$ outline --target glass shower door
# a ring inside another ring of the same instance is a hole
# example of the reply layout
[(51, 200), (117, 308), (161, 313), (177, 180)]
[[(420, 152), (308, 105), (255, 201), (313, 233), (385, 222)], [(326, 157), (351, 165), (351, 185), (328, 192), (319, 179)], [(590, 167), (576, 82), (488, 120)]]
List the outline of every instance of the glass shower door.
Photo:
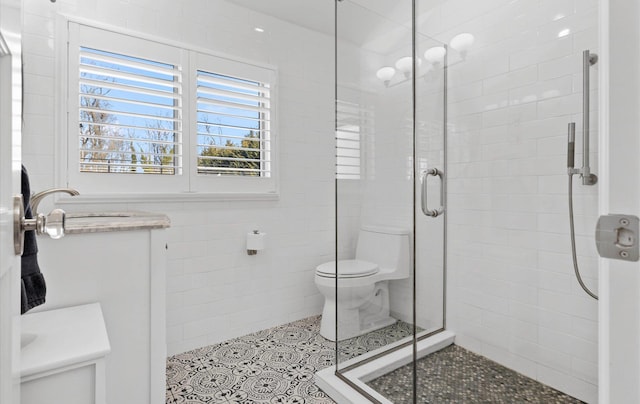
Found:
[[(444, 328), (444, 136), (444, 55), (436, 55), (427, 61), (424, 56), (426, 50), (443, 45), (423, 35), (414, 42), (413, 21), (413, 2), (409, 0), (369, 2), (358, 0), (336, 1), (336, 273), (336, 343), (338, 374), (342, 375), (395, 351), (403, 349), (411, 351), (414, 341)], [(436, 217), (424, 215), (422, 195), (426, 211), (438, 210)], [(355, 270), (354, 261), (372, 264)], [(418, 87), (423, 94), (415, 96)]]

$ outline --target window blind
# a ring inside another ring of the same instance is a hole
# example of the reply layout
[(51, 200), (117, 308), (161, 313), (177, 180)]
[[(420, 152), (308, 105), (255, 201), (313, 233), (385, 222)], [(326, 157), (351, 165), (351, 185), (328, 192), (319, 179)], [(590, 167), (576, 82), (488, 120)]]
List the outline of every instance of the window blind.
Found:
[(339, 179), (360, 179), (361, 175), (361, 140), (363, 133), (367, 126), (367, 111), (358, 104), (338, 100), (336, 103), (336, 177)]
[(197, 69), (196, 77), (197, 141), (197, 173), (221, 176), (243, 176), (268, 177), (272, 176), (271, 161), (271, 98), (270, 83), (266, 83), (219, 74)]
[(181, 71), (177, 66), (87, 47), (80, 47), (79, 58), (79, 163), (81, 172), (94, 172), (177, 175), (181, 173), (182, 107), (182, 82)]

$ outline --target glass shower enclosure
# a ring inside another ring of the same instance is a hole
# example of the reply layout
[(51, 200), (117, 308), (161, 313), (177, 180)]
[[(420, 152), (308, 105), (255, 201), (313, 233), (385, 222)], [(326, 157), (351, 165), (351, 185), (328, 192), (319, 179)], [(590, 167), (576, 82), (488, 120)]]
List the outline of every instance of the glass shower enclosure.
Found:
[[(318, 385), (341, 402), (391, 402), (368, 382), (404, 365), (413, 366), (413, 373), (402, 381), (403, 402), (421, 401), (417, 360), (452, 343), (455, 335), (456, 345), (587, 403), (597, 401), (598, 303), (582, 290), (574, 275), (568, 209), (567, 126), (575, 128), (576, 161), (592, 161), (591, 172), (598, 174), (598, 102), (584, 103), (584, 99), (598, 100), (598, 64), (583, 64), (584, 55), (597, 54), (599, 1), (505, 0), (482, 2), (470, 0), (335, 0), (336, 149), (336, 261), (323, 279), (336, 298), (328, 317), (334, 330), (320, 334), (335, 342), (336, 366), (319, 373)], [(598, 216), (599, 184), (573, 183), (576, 253), (585, 285), (597, 291), (598, 260), (592, 233)], [(325, 376), (332, 378), (358, 395), (350, 396), (324, 382)], [(584, 121), (591, 123), (591, 137), (583, 136)]]

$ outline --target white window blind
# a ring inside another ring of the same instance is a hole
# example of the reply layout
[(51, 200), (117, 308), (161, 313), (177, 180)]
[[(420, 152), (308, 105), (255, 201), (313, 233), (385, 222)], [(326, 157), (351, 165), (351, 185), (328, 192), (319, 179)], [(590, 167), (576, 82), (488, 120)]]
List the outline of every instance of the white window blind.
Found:
[(197, 169), (199, 174), (211, 174), (221, 176), (244, 176), (271, 177), (270, 111), (271, 105), (269, 83), (265, 83), (197, 70)]
[(363, 133), (363, 129), (366, 128), (366, 112), (360, 105), (353, 103), (338, 100), (336, 104), (336, 120), (337, 124), (336, 137), (336, 178), (341, 179), (361, 179), (361, 140)]
[(137, 57), (80, 46), (78, 75), (79, 83), (79, 140), (78, 159), (80, 172), (176, 175), (181, 173), (181, 134), (182, 104), (181, 73), (177, 66)]

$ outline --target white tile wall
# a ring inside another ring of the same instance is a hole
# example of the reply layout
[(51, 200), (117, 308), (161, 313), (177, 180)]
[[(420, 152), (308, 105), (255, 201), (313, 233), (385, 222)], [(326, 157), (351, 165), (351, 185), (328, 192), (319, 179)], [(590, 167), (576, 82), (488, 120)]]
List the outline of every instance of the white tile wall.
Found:
[[(233, 56), (277, 66), (279, 71), (279, 95), (280, 199), (276, 201), (234, 202), (160, 203), (79, 206), (83, 210), (137, 209), (164, 212), (171, 218), (167, 291), (168, 352), (173, 354), (319, 313), (323, 302), (313, 282), (315, 266), (334, 257), (333, 189), (334, 155), (333, 121), (333, 40), (329, 37), (219, 0), (187, 2), (135, 0), (117, 2), (96, 0), (60, 0), (55, 3), (43, 0), (26, 0), (25, 5), (25, 96), (24, 163), (29, 168), (34, 191), (55, 186), (56, 157), (52, 152), (56, 143), (54, 108), (55, 58), (58, 54), (54, 44), (56, 13), (63, 13), (202, 47)], [(247, 256), (245, 249), (245, 234), (255, 228), (268, 233), (268, 248), (255, 256)], [(266, 30), (258, 34), (253, 28), (258, 25)], [(332, 4), (327, 3), (326, 13), (332, 13)], [(83, 262), (81, 251), (75, 262)]]
[[(575, 121), (581, 131), (582, 85), (582, 49), (597, 51), (597, 2), (577, 0), (533, 0), (480, 2), (469, 0), (442, 0), (425, 4), (420, 11), (442, 17), (437, 30), (426, 28), (436, 39), (446, 41), (461, 31), (475, 34), (476, 43), (463, 62), (453, 51), (449, 80), (449, 198), (448, 327), (457, 333), (456, 342), (527, 375), (588, 402), (597, 401), (597, 304), (580, 289), (573, 274), (568, 229), (566, 158), (566, 130), (568, 122)], [(576, 227), (578, 257), (586, 283), (597, 290), (597, 263), (592, 234), (597, 214), (597, 188), (575, 185)], [(592, 128), (597, 128), (597, 103), (592, 101)], [(591, 158), (593, 170), (598, 173), (596, 151)], [(596, 148), (597, 132), (592, 129), (592, 151)], [(559, 38), (558, 32), (570, 29), (569, 35)], [(597, 100), (597, 90), (592, 90), (592, 100)], [(592, 71), (592, 78), (597, 77), (597, 65)], [(579, 132), (577, 150), (581, 149)], [(598, 84), (592, 79), (592, 89)]]

